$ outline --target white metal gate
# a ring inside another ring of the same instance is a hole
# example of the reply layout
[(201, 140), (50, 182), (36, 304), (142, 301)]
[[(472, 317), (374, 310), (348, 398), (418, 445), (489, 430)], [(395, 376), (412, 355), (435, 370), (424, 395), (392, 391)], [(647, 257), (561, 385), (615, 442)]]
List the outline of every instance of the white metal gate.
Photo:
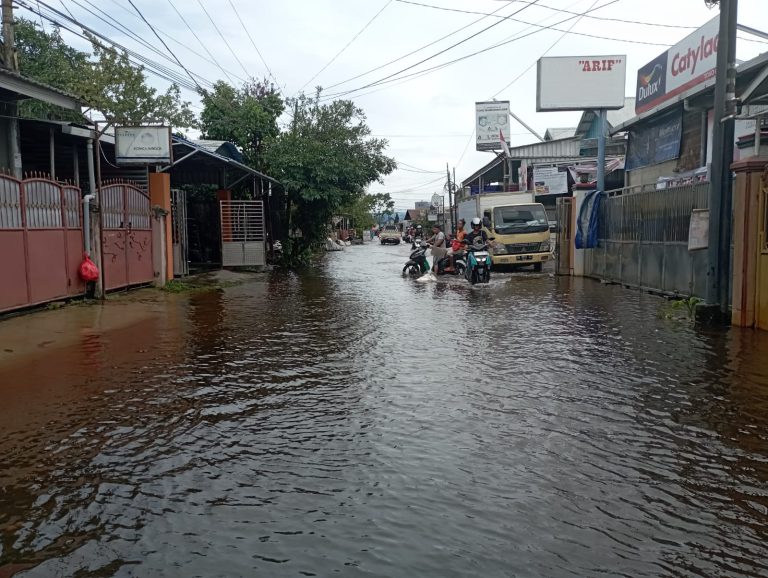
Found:
[(187, 276), (189, 273), (189, 251), (187, 217), (187, 210), (186, 191), (178, 190), (175, 189), (171, 191), (172, 227), (173, 269), (174, 276)]
[(222, 248), (222, 266), (227, 267), (239, 267), (262, 266), (266, 264), (264, 211), (262, 201), (231, 201), (221, 200), (220, 205)]

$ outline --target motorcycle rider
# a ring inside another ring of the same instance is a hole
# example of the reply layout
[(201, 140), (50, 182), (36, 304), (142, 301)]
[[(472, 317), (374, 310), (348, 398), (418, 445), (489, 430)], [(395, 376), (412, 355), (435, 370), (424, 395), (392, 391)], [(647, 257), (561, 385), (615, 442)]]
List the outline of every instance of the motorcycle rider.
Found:
[(446, 254), (446, 238), (444, 233), (443, 233), (439, 224), (433, 224), (433, 235), (426, 242), (431, 245), (433, 249), (433, 263), (432, 270), (436, 275), (438, 261)]
[(470, 233), (466, 235), (466, 236), (462, 242), (470, 246), (474, 245), (475, 241), (478, 237), (482, 239), (483, 244), (488, 244), (488, 236), (486, 232), (482, 229), (482, 220), (478, 217), (476, 217), (471, 220), (471, 227), (472, 229)]

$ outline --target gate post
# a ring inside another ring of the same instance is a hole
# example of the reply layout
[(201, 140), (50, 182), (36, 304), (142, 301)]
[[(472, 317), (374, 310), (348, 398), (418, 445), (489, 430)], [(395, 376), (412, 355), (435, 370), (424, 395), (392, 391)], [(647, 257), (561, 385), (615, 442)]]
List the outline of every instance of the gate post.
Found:
[[(163, 173), (149, 173), (149, 186), (150, 200), (152, 207), (159, 207), (162, 211), (156, 211), (156, 220), (159, 227), (157, 233), (153, 230), (153, 244), (159, 241), (159, 251), (153, 250), (153, 258), (157, 284), (163, 285), (173, 278), (172, 232), (169, 220), (171, 213), (171, 198), (170, 175), (164, 172)], [(158, 261), (156, 256), (165, 256)]]
[(766, 288), (760, 288), (758, 282), (758, 256), (760, 252), (759, 239), (762, 232), (764, 215), (760, 212), (760, 196), (762, 179), (768, 164), (768, 159), (760, 159), (753, 157), (733, 164), (732, 169), (736, 174), (733, 198), (733, 240), (734, 244), (733, 271), (733, 288), (731, 321), (733, 325), (745, 327), (756, 327), (756, 298), (758, 289), (765, 291)]

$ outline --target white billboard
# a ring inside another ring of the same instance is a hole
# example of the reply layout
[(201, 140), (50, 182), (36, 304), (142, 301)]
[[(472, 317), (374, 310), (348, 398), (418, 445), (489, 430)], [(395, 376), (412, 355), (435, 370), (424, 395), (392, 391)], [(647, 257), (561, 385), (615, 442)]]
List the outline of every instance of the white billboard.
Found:
[(488, 102), (476, 102), (476, 150), (481, 151), (485, 151), (502, 150), (500, 134), (504, 134), (504, 139), (509, 146), (509, 119), (510, 105), (509, 101), (492, 101)]
[(120, 126), (115, 128), (115, 150), (116, 162), (120, 164), (141, 164), (170, 163), (172, 158), (171, 151), (171, 128), (166, 126)]
[(626, 55), (613, 55), (611, 56), (589, 56), (545, 57), (538, 60), (536, 112), (600, 109), (620, 109), (624, 107), (625, 101), (626, 67)]

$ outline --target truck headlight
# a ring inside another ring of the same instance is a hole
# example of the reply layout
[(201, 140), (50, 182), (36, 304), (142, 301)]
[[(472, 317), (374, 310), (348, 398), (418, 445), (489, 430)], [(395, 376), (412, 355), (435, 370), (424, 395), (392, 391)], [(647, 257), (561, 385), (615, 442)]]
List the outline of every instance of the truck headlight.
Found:
[(546, 251), (550, 251), (550, 243), (549, 241), (545, 241), (540, 244), (540, 251), (542, 252)]
[(502, 243), (494, 243), (493, 248), (493, 252), (496, 256), (497, 255), (507, 254), (507, 250), (505, 245)]

